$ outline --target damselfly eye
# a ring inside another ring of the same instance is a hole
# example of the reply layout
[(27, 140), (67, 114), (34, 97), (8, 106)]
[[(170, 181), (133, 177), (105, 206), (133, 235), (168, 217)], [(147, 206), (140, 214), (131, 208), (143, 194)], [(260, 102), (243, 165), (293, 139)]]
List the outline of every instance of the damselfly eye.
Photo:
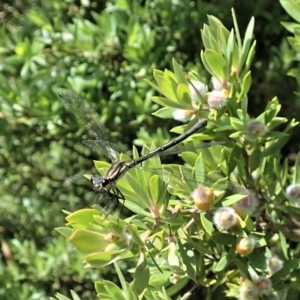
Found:
[(101, 186), (104, 187), (106, 187), (109, 183), (110, 181), (104, 178), (103, 178), (101, 182)]

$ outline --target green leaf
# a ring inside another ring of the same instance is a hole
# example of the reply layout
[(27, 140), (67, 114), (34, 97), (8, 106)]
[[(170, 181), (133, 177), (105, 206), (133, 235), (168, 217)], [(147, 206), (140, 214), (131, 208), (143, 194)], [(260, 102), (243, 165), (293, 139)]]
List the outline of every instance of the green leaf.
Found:
[(223, 255), (220, 259), (216, 265), (214, 269), (214, 272), (220, 272), (224, 270), (230, 263), (230, 261), (227, 255)]
[(281, 250), (284, 255), (285, 259), (287, 260), (289, 259), (288, 252), (288, 247), (289, 247), (286, 240), (285, 236), (280, 230), (279, 233)]
[(214, 77), (219, 78), (226, 78), (226, 63), (224, 57), (220, 54), (212, 50), (206, 50), (203, 55), (203, 60), (205, 60), (206, 65), (210, 66), (209, 67), (208, 70)]
[(247, 57), (246, 59), (245, 66), (245, 70), (248, 71), (250, 69), (251, 65), (252, 62), (255, 54), (256, 42), (257, 41), (254, 41), (251, 47)]
[[(242, 49), (241, 61), (240, 62), (240, 66), (241, 68), (246, 59), (249, 54), (249, 50), (253, 37), (253, 33), (254, 29), (255, 21), (254, 17), (251, 17), (250, 21), (248, 24), (244, 38)], [(248, 71), (248, 69), (245, 70)]]
[(283, 281), (284, 279), (289, 278), (290, 278), (292, 272), (296, 269), (298, 269), (299, 261), (299, 259), (295, 260), (296, 259), (290, 259), (289, 257), (289, 260), (285, 262), (283, 268), (275, 273), (271, 278), (272, 282), (274, 285), (279, 283)]
[(218, 33), (221, 29), (226, 29), (221, 21), (216, 17), (212, 15), (208, 15), (207, 17), (210, 25), (214, 33)]
[(237, 113), (240, 120), (244, 122), (242, 123), (244, 123), (250, 118), (248, 117), (246, 112), (239, 108), (238, 110), (237, 108)]
[(265, 257), (259, 253), (255, 251), (248, 256), (248, 258), (253, 267), (256, 268), (256, 269), (264, 272), (267, 271), (267, 266)]
[(238, 164), (240, 162), (242, 154), (242, 150), (239, 145), (235, 145), (232, 150), (230, 156), (228, 163), (228, 174), (231, 174)]
[(237, 238), (235, 236), (225, 233), (220, 232), (216, 232), (212, 235), (211, 239), (218, 245), (232, 245), (236, 243)]
[[(174, 101), (167, 99), (169, 98), (154, 96), (150, 98), (154, 101), (154, 102), (163, 106), (165, 106), (178, 109), (188, 109), (186, 103), (184, 103), (180, 101)], [(191, 107), (191, 103), (189, 100), (190, 103), (189, 103)]]
[(221, 53), (221, 47), (217, 40), (215, 39), (214, 34), (212, 30), (208, 25), (204, 24), (203, 29), (201, 32), (202, 39), (204, 46), (205, 49), (209, 49), (214, 50), (217, 52)]
[(250, 275), (248, 269), (249, 265), (248, 261), (245, 260), (245, 258), (239, 256), (235, 256), (233, 259), (233, 262), (237, 267), (241, 273), (241, 276), (245, 278), (250, 278)]
[(138, 295), (141, 295), (144, 290), (148, 285), (150, 276), (149, 268), (145, 254), (142, 250), (140, 253), (140, 257), (136, 267), (133, 284), (133, 286)]
[[(149, 201), (149, 197), (147, 188), (141, 186), (141, 182), (133, 178), (134, 177), (130, 174), (127, 174), (126, 178), (133, 189), (136, 193), (136, 196), (139, 201), (140, 201), (149, 208), (151, 207), (151, 203)], [(140, 176), (143, 176), (143, 174), (140, 174)], [(143, 173), (142, 171), (141, 173)]]
[(206, 232), (211, 236), (214, 230), (213, 224), (212, 220), (211, 215), (206, 212), (200, 212), (200, 220), (203, 227)]
[(234, 129), (240, 131), (242, 131), (244, 128), (244, 123), (240, 120), (236, 118), (232, 117), (230, 119), (230, 123), (233, 128)]
[(177, 94), (180, 101), (180, 102), (185, 103), (186, 109), (191, 108), (192, 108), (190, 92), (188, 85), (184, 84), (179, 84), (177, 88)]
[(79, 224), (84, 226), (88, 226), (91, 222), (94, 222), (94, 217), (96, 216), (100, 216), (100, 212), (94, 209), (81, 209), (67, 216), (66, 219), (70, 224), (74, 224), (72, 223)]
[(153, 115), (160, 118), (165, 119), (173, 119), (174, 117), (173, 118), (174, 113), (176, 110), (176, 109), (168, 107), (164, 107), (160, 109), (153, 113), (151, 114)]
[(129, 225), (128, 225), (127, 229), (131, 235), (131, 236), (133, 240), (138, 246), (142, 248), (146, 246), (145, 245), (141, 238), (139, 233), (137, 229), (137, 226), (135, 224), (131, 224)]
[(293, 184), (300, 183), (300, 152), (298, 152), (295, 164), (295, 168), (293, 178)]
[(292, 22), (281, 22), (281, 26), (282, 24), (284, 28), (285, 26), (285, 29), (291, 33), (292, 33), (296, 34), (295, 33), (300, 31), (300, 24)]
[(261, 153), (259, 148), (255, 148), (252, 152), (249, 157), (249, 171), (252, 172), (256, 170), (259, 166), (261, 162)]
[(157, 299), (157, 291), (154, 295), (154, 298), (151, 300), (165, 300), (176, 299), (173, 297), (174, 298), (170, 298), (170, 297), (179, 293), (190, 281), (189, 277), (185, 276), (181, 276), (181, 277), (176, 283), (169, 286), (163, 298), (161, 299)]
[[(55, 294), (56, 298), (56, 299), (61, 300), (69, 300), (71, 299), (59, 293), (57, 293)], [(54, 298), (50, 298), (50, 300), (54, 300)]]
[[(188, 185), (187, 184), (185, 179), (185, 175), (191, 173), (191, 169), (187, 169), (183, 167), (176, 165), (163, 165), (164, 173), (166, 174), (165, 179), (165, 180), (168, 184), (168, 189), (171, 194), (189, 196), (191, 192)], [(172, 176), (172, 174), (178, 174), (178, 176)]]
[(87, 230), (79, 229), (74, 231), (72, 235), (69, 237), (69, 241), (73, 244), (76, 249), (82, 253), (90, 253), (94, 252), (101, 251), (111, 243), (107, 241), (106, 242), (105, 235), (95, 232)]
[(126, 281), (123, 275), (121, 270), (118, 265), (117, 262), (114, 262), (114, 266), (118, 276), (119, 280), (121, 284), (121, 286), (125, 295), (126, 300), (138, 300), (138, 298), (137, 296)]
[(161, 177), (157, 175), (153, 175), (150, 180), (150, 182), (149, 184), (151, 196), (154, 205), (155, 204), (157, 206), (156, 209), (160, 210), (160, 208), (164, 201), (166, 197), (166, 193), (167, 191), (166, 186), (163, 181)]
[(233, 58), (234, 48), (234, 34), (233, 30), (231, 30), (227, 43), (226, 52), (226, 56), (228, 65), (233, 66), (237, 66), (237, 61), (234, 62), (236, 63), (233, 63), (234, 57)]
[(99, 295), (97, 296), (102, 296), (98, 299), (110, 299), (123, 300), (127, 300), (124, 296), (121, 289), (114, 283), (110, 281), (104, 280), (100, 281), (95, 282), (95, 286), (96, 290)]
[(164, 77), (164, 72), (160, 70), (156, 69), (153, 70), (153, 75), (156, 81), (158, 81), (158, 77)]
[(254, 228), (254, 225), (252, 220), (250, 216), (248, 214), (245, 220), (246, 225), (245, 230), (248, 232), (252, 232)]
[(295, 284), (295, 288), (288, 288), (286, 296), (286, 299), (298, 299), (300, 298), (299, 285), (297, 284)]
[(184, 274), (184, 272), (182, 268), (182, 264), (177, 252), (176, 248), (176, 244), (174, 242), (170, 242), (168, 248), (168, 254), (167, 258), (171, 271), (177, 274)]
[(73, 232), (74, 231), (70, 228), (64, 227), (59, 227), (57, 228), (54, 229), (66, 238), (69, 238)]
[[(153, 89), (159, 92), (160, 92), (160, 90), (159, 86), (156, 85), (150, 81), (146, 79), (143, 80), (148, 83)], [(163, 71), (161, 74), (160, 72), (158, 76), (164, 77), (163, 76)]]
[(276, 127), (289, 121), (288, 120), (287, 118), (278, 117), (274, 117), (268, 124), (268, 128), (271, 130)]
[(149, 216), (149, 212), (148, 212), (144, 209), (141, 207), (141, 203), (138, 203), (138, 204), (127, 199), (126, 195), (124, 194), (126, 200), (125, 203), (125, 207), (129, 209), (131, 211), (138, 215), (142, 216), (147, 217)]
[(285, 10), (295, 21), (299, 23), (300, 21), (299, 14), (300, 16), (300, 4), (298, 1), (284, 0), (280, 0), (280, 3)]
[(133, 257), (133, 254), (127, 249), (117, 249), (117, 250), (98, 252), (92, 253), (85, 256), (85, 258), (86, 262), (90, 264), (91, 267), (96, 268), (101, 268), (119, 260)]
[(167, 98), (173, 101), (177, 101), (179, 100), (177, 96), (176, 89), (177, 91), (177, 83), (173, 80), (168, 78), (162, 77), (158, 77), (158, 85), (161, 93)]
[(180, 66), (173, 57), (172, 61), (173, 67), (177, 82), (180, 84), (183, 84), (188, 85), (188, 82), (183, 71), (182, 70)]
[[(200, 184), (201, 184), (201, 180), (203, 180), (202, 176), (203, 176), (204, 173), (205, 175), (205, 168), (203, 159), (202, 154), (201, 152), (198, 156), (194, 166), (196, 176), (198, 175), (196, 174), (201, 174), (201, 178), (199, 178), (197, 183)], [(196, 178), (197, 180), (197, 177)]]
[[(244, 95), (241, 100), (241, 108), (244, 113), (245, 111), (245, 116), (246, 114), (246, 113), (248, 110), (248, 99), (247, 95)], [(242, 119), (246, 119), (245, 120), (247, 119), (246, 116)]]
[(195, 261), (195, 257), (193, 249), (188, 243), (182, 243), (181, 240), (178, 240), (178, 249), (184, 264), (186, 266), (186, 270), (187, 274), (191, 280), (192, 279), (196, 284), (197, 282), (196, 268)]
[(172, 272), (165, 270), (162, 272), (158, 272), (155, 270), (151, 270), (150, 278), (149, 283), (150, 286), (158, 286), (163, 282), (164, 282), (168, 281), (171, 276), (172, 276)]
[(249, 92), (249, 91), (251, 87), (252, 80), (251, 76), (251, 72), (249, 70), (246, 75), (243, 78), (242, 85), (242, 89), (239, 95), (238, 99), (240, 99)]
[(290, 138), (290, 136), (286, 136), (279, 139), (275, 142), (271, 144), (272, 145), (268, 147), (261, 153), (262, 157), (268, 156), (273, 154), (279, 151), (280, 151)]
[(230, 206), (244, 198), (245, 198), (246, 195), (239, 194), (233, 195), (232, 195), (225, 198), (227, 199), (222, 201), (222, 205), (223, 207), (227, 207)]
[(263, 137), (264, 138), (282, 138), (289, 137), (289, 134), (282, 132), (273, 131), (269, 131), (265, 133)]

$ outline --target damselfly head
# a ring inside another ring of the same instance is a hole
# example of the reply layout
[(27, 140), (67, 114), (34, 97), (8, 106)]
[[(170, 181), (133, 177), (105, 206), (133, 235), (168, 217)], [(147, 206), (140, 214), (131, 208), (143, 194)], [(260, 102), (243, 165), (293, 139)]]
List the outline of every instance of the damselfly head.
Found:
[(91, 180), (92, 186), (93, 184), (93, 188), (96, 192), (97, 191), (101, 190), (104, 186), (103, 181), (104, 181), (106, 180), (102, 177), (97, 175), (93, 175), (90, 180)]
[(104, 177), (96, 175), (93, 175), (90, 180), (91, 180), (93, 187), (94, 190), (97, 191), (101, 191), (101, 190), (109, 188), (111, 185), (111, 181), (108, 179)]

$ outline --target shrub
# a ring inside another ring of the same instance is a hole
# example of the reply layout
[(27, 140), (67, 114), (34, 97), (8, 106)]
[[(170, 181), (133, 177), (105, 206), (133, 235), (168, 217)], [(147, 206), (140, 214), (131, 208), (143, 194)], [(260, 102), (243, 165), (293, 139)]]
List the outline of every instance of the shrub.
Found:
[[(170, 299), (177, 296), (185, 299), (194, 294), (199, 298), (211, 297), (222, 299), (224, 295), (241, 299), (255, 299), (264, 295), (281, 297), (285, 294), (293, 295), (298, 289), (292, 280), (297, 276), (298, 260), (294, 257), (296, 250), (286, 245), (293, 239), (288, 229), (298, 217), (299, 195), (296, 187), (286, 190), (294, 196), (292, 203), (289, 199), (284, 187), (298, 182), (297, 170), (289, 170), (286, 158), (282, 164), (281, 150), (290, 137), (292, 130), (299, 122), (279, 117), (280, 107), (277, 98), (271, 99), (262, 113), (254, 119), (248, 115), (248, 93), (251, 87), (251, 76), (250, 67), (253, 59), (256, 43), (252, 40), (254, 24), (252, 17), (242, 41), (234, 14), (235, 30), (229, 31), (216, 17), (210, 16), (202, 31), (202, 37), (205, 48), (201, 53), (203, 64), (212, 77), (211, 83), (203, 84), (198, 73), (191, 71), (186, 75), (177, 62), (173, 59), (173, 70), (154, 70), (154, 82), (147, 82), (162, 95), (151, 98), (162, 107), (153, 114), (166, 120), (183, 115), (182, 120), (195, 124), (199, 118), (208, 118), (208, 127), (200, 133), (193, 136), (191, 149), (181, 155), (184, 164), (166, 164), (162, 166), (159, 158), (144, 161), (142, 165), (146, 171), (138, 168), (127, 172), (118, 180), (116, 193), (112, 187), (100, 191), (100, 196), (112, 201), (119, 191), (126, 200), (124, 204), (134, 214), (124, 219), (109, 215), (96, 205), (94, 209), (82, 209), (66, 216), (68, 227), (57, 228), (84, 256), (85, 265), (99, 269), (114, 263), (122, 288), (105, 280), (94, 282), (99, 298), (139, 299)], [(130, 271), (132, 279), (128, 281), (128, 273), (119, 269), (118, 262), (128, 260), (136, 265)], [(109, 166), (106, 162), (96, 161), (95, 166), (104, 178)], [(224, 143), (199, 150), (199, 144), (204, 140)], [(271, 271), (269, 262), (279, 255), (281, 259), (280, 267)], [(199, 211), (199, 198), (208, 197), (209, 206)], [(204, 183), (214, 192), (213, 200), (211, 193), (197, 191)], [(183, 133), (191, 125), (183, 125), (172, 129), (177, 133)], [(276, 131), (277, 126), (288, 123), (283, 131)], [(133, 147), (133, 158), (139, 158), (138, 152)], [(128, 156), (120, 155), (121, 162), (128, 160)], [(144, 146), (142, 155), (152, 149)], [(153, 168), (156, 173), (147, 172)], [(101, 146), (104, 142), (95, 142)], [(162, 168), (165, 172), (157, 173)]]
[[(94, 291), (92, 282), (103, 278), (119, 284), (115, 269), (111, 266), (94, 271), (82, 268), (80, 256), (52, 229), (63, 224), (62, 209), (72, 212), (95, 203), (97, 196), (92, 192), (88, 180), (77, 181), (85, 173), (94, 172), (91, 160), (103, 158), (78, 142), (87, 136), (74, 117), (64, 110), (57, 96), (57, 88), (63, 86), (77, 92), (97, 110), (111, 132), (111, 141), (116, 144), (121, 152), (129, 154), (133, 143), (138, 146), (155, 142), (156, 147), (170, 139), (169, 128), (179, 124), (170, 115), (177, 107), (164, 104), (162, 110), (158, 111), (161, 99), (151, 101), (154, 91), (144, 78), (153, 83), (152, 70), (174, 70), (172, 65), (181, 65), (186, 73), (193, 70), (199, 75), (189, 81), (196, 87), (200, 79), (206, 84), (209, 72), (199, 64), (199, 50), (204, 46), (198, 34), (207, 14), (218, 16), (226, 27), (231, 26), (230, 1), (220, 4), (209, 1), (99, 1), (27, 1), (5, 2), (1, 8), (1, 20), (3, 24), (1, 32), (0, 136), (1, 146), (0, 152), (1, 238), (2, 250), (0, 296), (12, 299), (46, 299), (57, 291), (66, 294), (71, 289), (82, 298), (90, 299)], [(298, 104), (291, 102), (296, 85), (293, 78), (287, 79), (284, 74), (291, 66), (296, 67), (297, 61), (285, 42), (284, 29), (278, 22), (288, 20), (278, 2), (263, 0), (255, 3), (235, 2), (241, 32), (245, 31), (250, 15), (256, 15), (255, 37), (258, 41), (255, 63), (251, 69), (252, 88), (247, 94), (252, 103), (247, 107), (250, 120), (261, 112), (270, 95), (279, 94), (283, 107), (281, 115), (296, 116)], [(208, 151), (215, 151), (214, 156), (218, 156), (221, 146), (202, 150), (205, 169), (217, 170), (225, 176), (235, 163), (226, 166), (227, 156), (222, 165), (207, 167), (205, 161), (213, 162)], [(211, 136), (197, 135), (189, 139), (195, 141), (200, 138), (224, 141), (223, 133), (217, 136), (214, 127), (222, 114), (220, 110), (210, 122), (206, 132)], [(199, 107), (185, 110), (185, 105), (179, 101), (175, 104), (183, 106), (177, 112), (181, 117), (183, 111), (187, 118), (197, 113), (197, 117), (207, 117), (207, 112), (198, 116)], [(222, 190), (228, 189), (223, 179), (212, 173), (210, 183)], [(117, 262), (123, 273), (137, 264), (134, 258)], [(194, 148), (195, 152), (184, 153), (185, 167), (193, 165), (199, 150)], [(231, 180), (244, 185), (242, 174), (231, 174)], [(223, 92), (209, 94), (209, 103), (214, 103)], [(288, 190), (293, 198), (297, 194), (297, 180)], [(183, 161), (172, 155), (172, 160), (163, 158), (164, 163)], [(185, 174), (188, 183), (193, 182), (189, 167)], [(127, 218), (131, 211), (124, 208), (120, 218)], [(221, 195), (215, 195), (214, 208), (218, 207)], [(132, 209), (135, 194), (126, 203)], [(187, 127), (176, 127), (175, 131), (181, 134)], [(139, 203), (134, 208), (150, 212)], [(183, 209), (178, 201), (172, 211)], [(232, 206), (241, 214), (241, 207), (236, 203)], [(191, 98), (198, 95), (195, 90), (189, 90)], [(144, 170), (131, 183), (139, 182)], [(164, 172), (174, 171), (179, 166), (172, 166)], [(151, 117), (154, 111), (163, 118)], [(242, 202), (242, 207), (250, 203), (247, 199)], [(191, 280), (184, 288), (193, 287)], [(297, 137), (291, 147), (297, 147)], [(171, 193), (170, 201), (175, 199), (175, 195)], [(160, 173), (157, 181), (162, 183)], [(257, 160), (254, 154), (251, 161)], [(210, 174), (206, 174), (206, 183)], [(201, 159), (196, 162), (201, 166)], [(96, 163), (101, 168), (103, 163)]]

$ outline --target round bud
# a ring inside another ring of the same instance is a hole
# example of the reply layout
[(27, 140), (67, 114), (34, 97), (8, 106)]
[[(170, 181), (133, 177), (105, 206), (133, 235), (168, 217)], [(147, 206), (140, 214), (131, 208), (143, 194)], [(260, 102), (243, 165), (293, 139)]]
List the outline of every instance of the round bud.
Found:
[(272, 290), (272, 285), (271, 280), (263, 276), (261, 277), (259, 277), (256, 281), (255, 279), (254, 285), (259, 289), (259, 293), (264, 295), (268, 295)]
[(191, 195), (194, 201), (194, 205), (199, 209), (203, 211), (207, 211), (210, 210), (214, 203), (215, 197), (214, 192), (209, 188), (201, 186), (198, 186), (192, 193), (192, 195)]
[(245, 279), (241, 284), (239, 290), (239, 299), (252, 300), (257, 298), (259, 294), (259, 290), (258, 289), (253, 283), (253, 282), (248, 279)]
[(289, 185), (286, 190), (286, 195), (287, 199), (291, 201), (295, 206), (300, 206), (300, 185), (298, 184), (292, 184), (294, 185)]
[(247, 256), (252, 253), (255, 247), (256, 243), (256, 239), (254, 237), (248, 236), (250, 237), (247, 237), (239, 239), (236, 245), (236, 251), (242, 256)]
[(259, 202), (256, 196), (252, 191), (248, 190), (247, 189), (245, 193), (246, 195), (244, 198), (233, 204), (233, 206), (232, 206), (238, 215), (242, 218), (243, 218), (247, 215), (252, 215), (258, 206)]
[(182, 122), (186, 122), (194, 118), (196, 113), (198, 109), (196, 108), (194, 109), (186, 110), (180, 109), (176, 109), (173, 113), (173, 118), (178, 121)]
[(229, 207), (225, 207), (223, 208), (219, 208), (215, 213), (213, 219), (213, 221), (216, 227), (220, 230), (225, 230), (229, 229), (233, 227), (237, 224), (238, 220), (237, 216), (233, 208)]
[(228, 92), (227, 90), (223, 90), (219, 91), (215, 90), (214, 91), (207, 93), (207, 101), (208, 105), (210, 108), (219, 109), (227, 105)]
[(213, 86), (213, 90), (221, 91), (223, 89), (227, 89), (227, 90), (229, 89), (231, 85), (227, 80), (223, 80), (215, 77), (212, 77), (211, 80), (211, 82)]
[(206, 86), (203, 82), (196, 80), (190, 80), (189, 88), (192, 101), (194, 102), (200, 99), (198, 94), (199, 93), (204, 96), (206, 94), (207, 90)]
[(283, 262), (283, 261), (278, 258), (278, 256), (274, 255), (276, 256), (271, 257), (267, 262), (269, 271), (271, 275), (272, 275), (281, 269), (282, 269), (284, 263)]
[(252, 141), (256, 139), (265, 135), (268, 130), (266, 126), (261, 122), (257, 120), (250, 120), (247, 125), (247, 131), (246, 138), (251, 141)]

